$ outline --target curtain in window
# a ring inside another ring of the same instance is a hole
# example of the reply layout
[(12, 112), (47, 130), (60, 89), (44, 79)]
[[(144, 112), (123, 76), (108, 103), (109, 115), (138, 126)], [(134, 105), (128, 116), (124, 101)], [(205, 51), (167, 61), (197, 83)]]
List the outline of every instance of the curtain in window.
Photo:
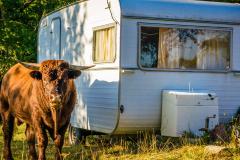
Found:
[(115, 31), (114, 27), (104, 29), (95, 31), (94, 34), (95, 40), (94, 45), (94, 61), (97, 62), (111, 62), (114, 60), (115, 56)]
[(158, 59), (157, 68), (164, 68), (162, 69), (168, 68), (172, 69), (176, 68), (183, 69), (215, 69), (219, 70), (224, 69), (228, 69), (229, 65), (230, 41), (230, 32), (224, 31), (213, 30), (197, 29), (189, 29), (167, 28), (159, 28), (158, 54)]
[(181, 53), (178, 47), (178, 38), (177, 34), (174, 30), (166, 28), (160, 28), (159, 31), (159, 35), (158, 54), (158, 63), (157, 67), (160, 68), (179, 68), (179, 60), (181, 56)]
[(229, 67), (229, 58), (228, 54), (230, 51), (229, 40), (230, 42), (228, 33), (220, 32), (221, 34), (218, 33), (218, 31), (208, 31), (207, 33), (206, 31), (204, 37), (200, 36), (199, 37), (199, 42), (200, 40), (199, 47), (197, 57), (197, 68), (202, 69), (228, 69)]

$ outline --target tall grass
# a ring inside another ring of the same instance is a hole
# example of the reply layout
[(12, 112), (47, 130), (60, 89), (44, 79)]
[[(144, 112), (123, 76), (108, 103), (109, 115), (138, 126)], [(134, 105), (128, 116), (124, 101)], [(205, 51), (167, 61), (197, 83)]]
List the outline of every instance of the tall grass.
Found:
[[(205, 148), (206, 142), (202, 139), (193, 139), (188, 137), (176, 138), (162, 137), (158, 135), (153, 132), (140, 132), (134, 136), (109, 137), (111, 136), (87, 136), (87, 145), (79, 145), (73, 146), (69, 145), (67, 139), (67, 135), (63, 149), (62, 155), (65, 160), (87, 160), (91, 159), (95, 160), (116, 159), (137, 159), (135, 160), (144, 159), (182, 159), (186, 160), (195, 159), (236, 159), (234, 160), (240, 159), (240, 150), (234, 147), (224, 150), (218, 154), (213, 154), (206, 152)], [(27, 146), (24, 133), (25, 126), (21, 126), (15, 130), (14, 139), (12, 144), (13, 156), (16, 160), (26, 160), (28, 156), (27, 153)], [(54, 152), (55, 150), (53, 142), (50, 139), (46, 155), (48, 160), (54, 159)], [(2, 138), (2, 133), (0, 130), (0, 149), (2, 149), (3, 143)], [(2, 153), (0, 153), (0, 159), (4, 159)]]

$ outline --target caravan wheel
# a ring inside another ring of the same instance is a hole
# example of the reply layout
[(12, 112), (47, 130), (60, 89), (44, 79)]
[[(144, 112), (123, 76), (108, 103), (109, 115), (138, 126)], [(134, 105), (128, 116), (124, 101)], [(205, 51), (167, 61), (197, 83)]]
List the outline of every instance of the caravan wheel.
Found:
[(86, 135), (85, 135), (83, 130), (82, 129), (71, 126), (71, 123), (69, 126), (69, 142), (71, 145), (84, 144), (85, 144), (86, 140)]

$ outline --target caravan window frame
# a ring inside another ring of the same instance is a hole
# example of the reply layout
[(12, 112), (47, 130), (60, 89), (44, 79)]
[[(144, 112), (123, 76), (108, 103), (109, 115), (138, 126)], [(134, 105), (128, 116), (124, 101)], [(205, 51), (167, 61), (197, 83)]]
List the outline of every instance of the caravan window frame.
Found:
[[(117, 56), (117, 27), (116, 23), (109, 23), (111, 24), (101, 25), (103, 26), (98, 26), (93, 28), (93, 35), (92, 40), (93, 38), (92, 47), (92, 60), (94, 64), (102, 64), (111, 63), (115, 63)], [(108, 61), (96, 61), (94, 60), (95, 52), (95, 32), (101, 30), (107, 29), (110, 28), (114, 28), (115, 43), (114, 44), (115, 46), (114, 51), (114, 55), (112, 60)]]
[[(138, 22), (137, 25), (138, 29), (137, 42), (138, 43), (137, 50), (137, 64), (140, 70), (147, 71), (164, 71), (183, 72), (203, 72), (208, 73), (206, 72), (212, 73), (210, 72), (217, 73), (226, 73), (231, 71), (232, 69), (233, 62), (232, 57), (233, 57), (232, 53), (233, 47), (233, 28), (229, 26), (225, 27), (217, 27), (214, 25), (209, 24), (205, 25), (198, 25), (178, 24), (174, 24), (158, 23)], [(229, 52), (229, 68), (225, 69), (226, 70), (210, 69), (189, 69), (173, 68), (175, 69), (167, 68), (151, 68), (143, 67), (141, 63), (141, 27), (146, 27), (173, 28), (193, 29), (201, 29), (218, 30), (231, 32), (230, 33), (229, 37), (230, 36), (229, 40), (230, 45)]]

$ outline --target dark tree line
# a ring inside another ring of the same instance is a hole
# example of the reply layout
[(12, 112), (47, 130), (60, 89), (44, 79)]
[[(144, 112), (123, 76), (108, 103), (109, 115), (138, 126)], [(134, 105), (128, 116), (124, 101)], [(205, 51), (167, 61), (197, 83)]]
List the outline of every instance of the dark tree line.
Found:
[(41, 17), (54, 10), (57, 8), (64, 6), (77, 0), (0, 0), (0, 80), (3, 75), (8, 69), (12, 65), (18, 60), (29, 61), (36, 61), (37, 39), (37, 35), (38, 25)]

